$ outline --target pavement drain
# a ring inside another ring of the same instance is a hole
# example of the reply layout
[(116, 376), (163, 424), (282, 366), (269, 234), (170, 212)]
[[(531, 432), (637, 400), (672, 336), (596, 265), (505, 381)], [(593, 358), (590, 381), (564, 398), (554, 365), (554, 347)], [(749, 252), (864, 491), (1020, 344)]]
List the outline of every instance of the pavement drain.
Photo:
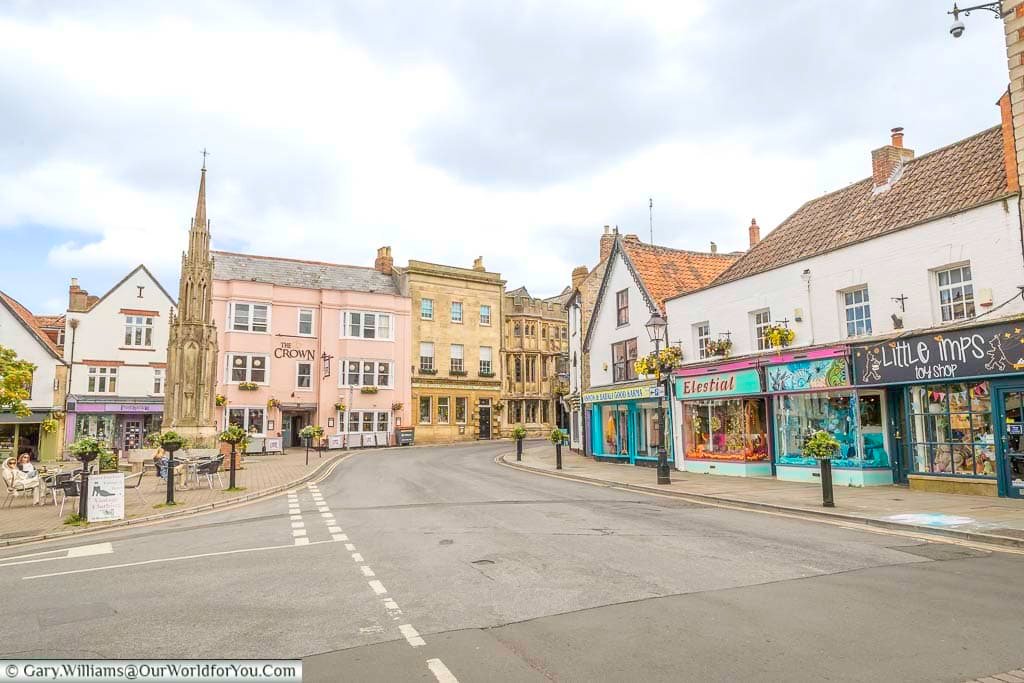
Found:
[(471, 562), (472, 564), (479, 565), (492, 565), (496, 563), (492, 560), (486, 559), (476, 560)]
[(455, 542), (451, 539), (443, 539), (439, 541), (439, 545), (451, 545)]

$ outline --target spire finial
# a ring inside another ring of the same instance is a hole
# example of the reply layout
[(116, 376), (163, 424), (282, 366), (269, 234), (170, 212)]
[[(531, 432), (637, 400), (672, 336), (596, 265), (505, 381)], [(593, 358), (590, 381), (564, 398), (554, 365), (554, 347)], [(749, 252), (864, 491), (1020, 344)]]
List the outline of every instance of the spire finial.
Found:
[(210, 155), (210, 154), (205, 147), (204, 148), (201, 152), (203, 159), (202, 169), (201, 170), (205, 171), (206, 169), (206, 157)]

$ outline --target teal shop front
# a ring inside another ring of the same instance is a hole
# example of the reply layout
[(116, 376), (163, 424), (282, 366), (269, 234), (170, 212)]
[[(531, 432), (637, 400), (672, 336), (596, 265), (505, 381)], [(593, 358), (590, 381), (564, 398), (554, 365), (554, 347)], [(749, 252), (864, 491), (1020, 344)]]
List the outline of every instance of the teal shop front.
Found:
[(777, 479), (810, 482), (820, 481), (820, 468), (817, 460), (803, 453), (804, 442), (816, 431), (823, 430), (830, 433), (840, 444), (839, 452), (832, 462), (834, 484), (838, 486), (884, 485), (893, 483), (887, 432), (887, 407), (883, 391), (875, 389), (859, 390), (853, 387), (846, 347), (832, 347), (777, 358), (764, 369), (767, 389), (772, 395), (774, 460)]
[[(653, 466), (657, 464), (657, 447), (662, 436), (661, 425), (664, 421), (659, 418), (659, 399), (663, 398), (663, 389), (653, 381), (625, 385), (595, 388), (582, 394), (583, 406), (590, 416), (591, 442), (590, 454), (598, 460)], [(668, 452), (669, 462), (673, 461), (671, 439), (666, 439), (664, 443)], [(667, 400), (663, 402), (665, 410), (668, 406)]]
[(688, 472), (734, 476), (772, 476), (768, 437), (767, 402), (762, 393), (762, 379), (755, 360), (729, 362), (706, 368), (688, 368), (677, 371), (674, 381), (674, 393), (680, 404), (681, 419), (676, 451), (682, 454), (677, 460), (680, 468)]

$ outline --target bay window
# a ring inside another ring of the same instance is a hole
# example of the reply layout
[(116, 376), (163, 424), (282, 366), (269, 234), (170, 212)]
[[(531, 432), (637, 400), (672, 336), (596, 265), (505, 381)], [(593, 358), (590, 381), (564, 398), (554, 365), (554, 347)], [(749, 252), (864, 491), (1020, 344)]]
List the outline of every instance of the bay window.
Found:
[(267, 382), (267, 368), (269, 361), (269, 356), (260, 354), (228, 354), (227, 358), (229, 366), (229, 383), (251, 382), (258, 384), (263, 384)]
[(392, 388), (393, 367), (391, 361), (349, 359), (343, 359), (340, 363), (339, 386)]
[(229, 307), (228, 329), (232, 331), (263, 333), (268, 332), (270, 308), (268, 304), (261, 304), (250, 302), (230, 302)]
[(265, 421), (266, 413), (264, 408), (258, 407), (230, 407), (227, 412), (228, 416), (227, 419), (229, 425), (238, 426), (250, 434), (261, 434), (265, 433)]

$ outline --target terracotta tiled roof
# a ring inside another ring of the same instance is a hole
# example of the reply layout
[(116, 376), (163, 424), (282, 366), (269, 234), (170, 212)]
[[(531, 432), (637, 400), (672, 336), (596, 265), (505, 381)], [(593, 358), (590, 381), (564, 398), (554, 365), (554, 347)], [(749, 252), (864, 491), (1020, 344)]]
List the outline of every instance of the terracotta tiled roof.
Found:
[(40, 327), (47, 328), (59, 327), (63, 329), (65, 321), (65, 314), (58, 314), (56, 315), (36, 315), (34, 316)]
[(734, 254), (723, 254), (675, 249), (643, 243), (630, 236), (619, 238), (619, 243), (657, 306), (663, 310), (665, 299), (708, 285), (734, 263), (740, 255)]
[(901, 173), (886, 191), (875, 193), (871, 177), (807, 202), (716, 279), (715, 285), (743, 278), (949, 214), (963, 211), (1008, 195), (1001, 128), (997, 126), (906, 162)]
[(42, 344), (57, 358), (61, 358), (62, 354), (55, 343), (42, 329), (38, 320), (30, 311), (17, 301), (0, 290), (0, 299), (19, 320), (38, 340)]

